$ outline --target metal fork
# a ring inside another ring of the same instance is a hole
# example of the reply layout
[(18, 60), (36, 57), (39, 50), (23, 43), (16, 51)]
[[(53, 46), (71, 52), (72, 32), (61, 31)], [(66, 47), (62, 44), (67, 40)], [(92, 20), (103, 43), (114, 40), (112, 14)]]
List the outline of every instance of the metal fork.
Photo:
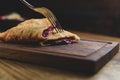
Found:
[(54, 28), (55, 28), (56, 32), (63, 32), (64, 31), (58, 20), (52, 12), (53, 11), (51, 11), (47, 8), (44, 7), (36, 8), (25, 0), (20, 0), (21, 2), (29, 8), (39, 13), (40, 13), (46, 17), (50, 22)]

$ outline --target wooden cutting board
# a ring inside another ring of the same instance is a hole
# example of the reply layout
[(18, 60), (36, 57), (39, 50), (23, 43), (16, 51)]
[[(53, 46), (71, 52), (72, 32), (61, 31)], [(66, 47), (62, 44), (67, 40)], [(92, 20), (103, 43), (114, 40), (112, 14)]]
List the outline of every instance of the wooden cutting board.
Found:
[(46, 66), (62, 69), (65, 69), (71, 71), (75, 71), (82, 72), (86, 74), (93, 74), (100, 70), (118, 51), (119, 49), (119, 43), (117, 42), (100, 41), (96, 40), (87, 40), (83, 39), (77, 43), (65, 45), (52, 46), (40, 47), (42, 46), (32, 45), (14, 44), (0, 42), (0, 57), (3, 58), (11, 59), (16, 60), (28, 62), (40, 64)]

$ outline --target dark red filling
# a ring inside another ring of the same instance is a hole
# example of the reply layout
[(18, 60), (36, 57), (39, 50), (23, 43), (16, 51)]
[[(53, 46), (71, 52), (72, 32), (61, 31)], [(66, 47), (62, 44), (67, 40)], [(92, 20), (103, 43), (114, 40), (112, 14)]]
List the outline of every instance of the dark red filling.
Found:
[(64, 37), (66, 38), (61, 38), (55, 41), (56, 44), (62, 43), (60, 44), (67, 44), (65, 43), (69, 44), (73, 43), (75, 39), (75, 37)]
[[(65, 37), (55, 40), (48, 40), (43, 43), (46, 44), (55, 45), (58, 44), (56, 45), (65, 44), (70, 44), (75, 42), (75, 37), (73, 36), (71, 37)], [(51, 32), (52, 34), (52, 32), (54, 28), (55, 27), (51, 26), (50, 27), (44, 30), (42, 36), (46, 38)]]
[(62, 38), (55, 40), (49, 40), (44, 43), (44, 44), (57, 45), (66, 44), (70, 44), (75, 42), (75, 37), (64, 37), (66, 38)]
[(52, 34), (52, 32), (54, 28), (55, 27), (51, 26), (50, 27), (44, 30), (42, 35), (43, 37), (47, 37), (51, 32)]
[(0, 20), (4, 20), (4, 17), (2, 16), (0, 16)]

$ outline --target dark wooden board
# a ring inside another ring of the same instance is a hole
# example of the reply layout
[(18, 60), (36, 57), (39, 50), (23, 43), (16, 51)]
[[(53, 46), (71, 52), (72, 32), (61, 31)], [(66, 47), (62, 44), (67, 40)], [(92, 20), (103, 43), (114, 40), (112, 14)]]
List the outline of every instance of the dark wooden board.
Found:
[(65, 45), (49, 46), (43, 47), (35, 45), (31, 46), (33, 45), (14, 44), (0, 42), (0, 57), (3, 58), (11, 59), (28, 62), (35, 63), (43, 65), (57, 68), (71, 70), (69, 71), (74, 71), (83, 72), (87, 74), (93, 74), (100, 70), (118, 51), (119, 49), (119, 43), (117, 42), (98, 41), (96, 40), (85, 40), (83, 39), (77, 43)]

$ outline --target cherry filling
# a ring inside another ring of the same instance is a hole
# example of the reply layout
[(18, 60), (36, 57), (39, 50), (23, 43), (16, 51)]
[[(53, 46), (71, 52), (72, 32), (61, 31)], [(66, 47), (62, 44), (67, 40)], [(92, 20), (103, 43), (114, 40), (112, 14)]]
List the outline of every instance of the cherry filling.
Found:
[(0, 20), (4, 20), (4, 16), (0, 16)]
[[(43, 37), (47, 37), (51, 32), (52, 34), (52, 32), (54, 28), (55, 27), (51, 26), (49, 28), (44, 30), (42, 35)], [(54, 22), (56, 23), (56, 26), (61, 26), (59, 22), (58, 21)]]
[(55, 45), (68, 44), (75, 43), (75, 37), (64, 37), (66, 38), (62, 38), (55, 40), (49, 40), (44, 43), (45, 44)]
[(55, 27), (51, 26), (50, 27), (44, 30), (42, 34), (43, 37), (47, 37), (51, 32), (52, 34), (52, 32), (54, 28)]
[(75, 38), (76, 37), (64, 37), (66, 38), (62, 38), (55, 41), (56, 44), (60, 44), (58, 43), (63, 44), (70, 44), (74, 42)]
[[(65, 37), (55, 40), (48, 40), (44, 42), (44, 44), (53, 45), (67, 44), (70, 44), (76, 42), (75, 39), (75, 37), (73, 36), (71, 37)], [(52, 34), (52, 32), (54, 28), (55, 27), (51, 26), (50, 27), (44, 30), (42, 36), (46, 38), (51, 32)]]

